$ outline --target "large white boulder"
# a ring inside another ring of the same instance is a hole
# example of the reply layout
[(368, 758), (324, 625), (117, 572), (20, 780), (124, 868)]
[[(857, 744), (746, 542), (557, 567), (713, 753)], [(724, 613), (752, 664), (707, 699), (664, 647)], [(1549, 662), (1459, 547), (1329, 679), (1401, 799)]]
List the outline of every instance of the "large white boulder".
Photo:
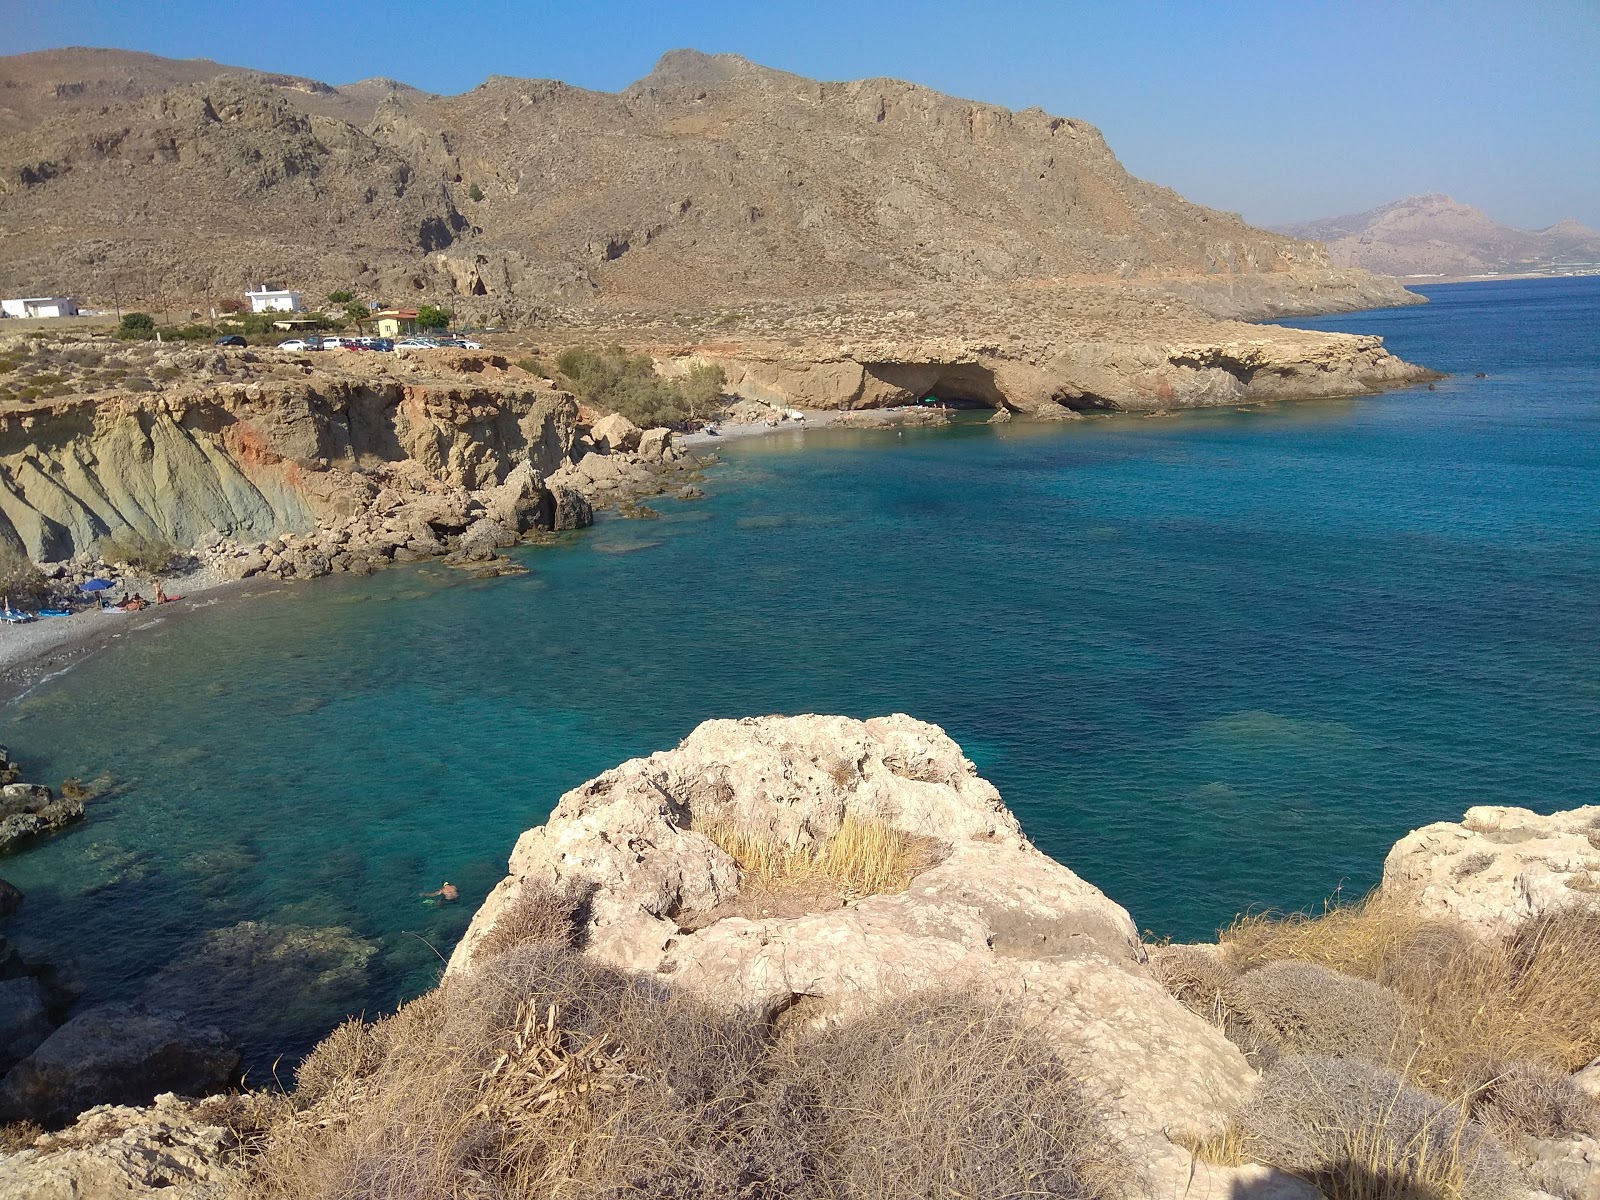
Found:
[[(586, 911), (587, 952), (727, 1005), (821, 1016), (850, 1013), (902, 992), (934, 986), (967, 987), (1026, 1012), (1106, 1096), (1115, 1132), (1146, 1175), (1134, 1193), (1179, 1194), (1192, 1169), (1189, 1155), (1168, 1139), (1168, 1129), (1216, 1129), (1245, 1098), (1256, 1077), (1238, 1050), (1215, 1029), (1170, 998), (1148, 968), (1135, 925), (1124, 908), (1030, 844), (997, 793), (940, 728), (899, 715), (863, 721), (833, 715), (706, 721), (676, 749), (630, 761), (565, 794), (546, 824), (524, 833), (512, 855), (509, 873), (480, 909), (450, 962), (450, 972), (471, 970), (477, 946), (526, 886), (593, 889)], [(896, 894), (869, 896), (821, 911), (766, 917), (739, 913), (740, 872), (727, 852), (693, 827), (721, 819), (785, 842), (812, 843), (836, 831), (848, 813), (941, 842), (939, 861)]]
[(1469, 809), (1462, 822), (1438, 822), (1418, 829), (1397, 842), (1385, 859), (1382, 888), (1389, 897), (1410, 899), (1429, 915), (1457, 919), (1487, 936), (1502, 933), (1548, 910), (1570, 904), (1600, 888), (1600, 806), (1587, 806), (1544, 816), (1522, 807), (1480, 806)]

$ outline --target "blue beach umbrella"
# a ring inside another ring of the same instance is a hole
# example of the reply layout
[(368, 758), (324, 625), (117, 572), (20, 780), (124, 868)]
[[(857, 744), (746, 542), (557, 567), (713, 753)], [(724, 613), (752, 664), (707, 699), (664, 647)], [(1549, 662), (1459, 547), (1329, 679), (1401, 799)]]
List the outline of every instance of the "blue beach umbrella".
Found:
[(113, 581), (104, 579), (96, 578), (79, 585), (80, 590), (86, 592), (99, 592), (116, 586)]

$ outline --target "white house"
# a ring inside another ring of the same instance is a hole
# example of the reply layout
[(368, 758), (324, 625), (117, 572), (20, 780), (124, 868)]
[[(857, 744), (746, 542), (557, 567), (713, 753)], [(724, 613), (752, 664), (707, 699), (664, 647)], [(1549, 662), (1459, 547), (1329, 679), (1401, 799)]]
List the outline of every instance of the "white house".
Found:
[(71, 297), (32, 297), (0, 300), (0, 310), (6, 317), (23, 318), (47, 318), (79, 315), (79, 308), (76, 299)]
[(304, 309), (302, 294), (296, 291), (280, 290), (269, 290), (262, 284), (258, 290), (245, 292), (253, 313), (274, 312), (298, 312)]

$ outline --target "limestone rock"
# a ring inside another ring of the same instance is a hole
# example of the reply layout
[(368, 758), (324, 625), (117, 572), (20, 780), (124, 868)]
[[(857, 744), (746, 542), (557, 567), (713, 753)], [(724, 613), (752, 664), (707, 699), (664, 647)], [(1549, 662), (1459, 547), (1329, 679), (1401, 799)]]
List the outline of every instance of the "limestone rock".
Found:
[(178, 1013), (127, 1004), (108, 1004), (92, 1008), (70, 1019), (0, 1081), (0, 1121), (32, 1120), (47, 1126), (59, 1126), (95, 1104), (146, 1104), (163, 1090), (196, 1096), (227, 1086), (234, 1079), (241, 1058), (230, 1038), (214, 1026), (192, 1026)]
[(1587, 1095), (1600, 1104), (1600, 1058), (1598, 1058), (1572, 1076), (1573, 1082)]
[(641, 430), (621, 414), (612, 413), (594, 422), (590, 431), (590, 437), (596, 449), (603, 453), (637, 450), (640, 444)]
[(637, 448), (640, 459), (646, 462), (658, 462), (669, 461), (677, 455), (673, 444), (674, 432), (666, 428), (655, 428), (644, 432), (640, 435)]
[(28, 839), (40, 834), (52, 832), (86, 815), (83, 800), (54, 796), (49, 788), (40, 785), (21, 783), (8, 783), (0, 787), (0, 852), (7, 852)]
[(145, 1196), (165, 1200), (225, 1200), (237, 1182), (232, 1166), (239, 1155), (239, 1139), (229, 1126), (225, 1101), (190, 1102), (165, 1092), (149, 1107), (101, 1105), (84, 1112), (70, 1128), (40, 1137), (31, 1148), (0, 1157), (0, 1200), (136, 1200)]
[(541, 476), (531, 463), (525, 462), (513, 468), (502, 483), (482, 495), (487, 517), (521, 535), (535, 528), (551, 528), (554, 518), (550, 494)]
[(1528, 1171), (1529, 1179), (1546, 1192), (1570, 1200), (1600, 1200), (1600, 1140), (1587, 1135), (1572, 1135), (1567, 1137), (1546, 1139), (1529, 1139), (1526, 1151), (1531, 1161)]
[(1501, 934), (1534, 915), (1578, 901), (1600, 887), (1600, 806), (1588, 806), (1544, 816), (1519, 807), (1480, 806), (1469, 809), (1461, 823), (1439, 822), (1414, 831), (1395, 844), (1384, 862), (1383, 887), (1386, 895), (1410, 897), (1429, 915), (1456, 918), (1483, 934)]
[[(781, 1013), (803, 999), (812, 1013), (848, 1013), (900, 991), (953, 983), (1022, 1007), (1097, 1077), (1117, 1087), (1115, 1129), (1158, 1189), (1181, 1185), (1191, 1160), (1161, 1132), (1175, 1123), (1215, 1128), (1245, 1097), (1255, 1076), (1235, 1046), (1168, 996), (1150, 971), (1132, 919), (1101, 892), (1031, 846), (996, 792), (941, 729), (898, 715), (864, 722), (828, 716), (707, 721), (674, 750), (627, 762), (564, 795), (547, 823), (521, 836), (508, 875), (485, 902), (451, 960), (452, 973), (472, 969), (476, 948), (504, 910), (530, 884), (591, 889), (585, 933), (588, 952), (725, 1004)], [(869, 896), (832, 909), (787, 916), (715, 915), (739, 900), (741, 874), (729, 854), (694, 827), (720, 819), (786, 843), (811, 843), (837, 830), (848, 813), (940, 842), (943, 857), (898, 894)]]

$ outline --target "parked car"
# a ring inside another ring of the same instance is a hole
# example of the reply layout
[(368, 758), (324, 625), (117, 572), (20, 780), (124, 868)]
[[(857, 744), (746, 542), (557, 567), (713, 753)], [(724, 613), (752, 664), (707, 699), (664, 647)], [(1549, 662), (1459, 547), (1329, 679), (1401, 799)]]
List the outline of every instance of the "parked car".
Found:
[(246, 338), (240, 335), (235, 334), (231, 335), (226, 335), (217, 339), (215, 345), (222, 347), (232, 347), (239, 348), (249, 346)]
[(321, 339), (313, 338), (293, 338), (280, 343), (277, 348), (281, 350), (292, 351), (306, 351), (319, 350), (323, 348)]
[(395, 344), (397, 349), (408, 348), (439, 348), (440, 343), (434, 339), (417, 336), (410, 336), (402, 339)]

